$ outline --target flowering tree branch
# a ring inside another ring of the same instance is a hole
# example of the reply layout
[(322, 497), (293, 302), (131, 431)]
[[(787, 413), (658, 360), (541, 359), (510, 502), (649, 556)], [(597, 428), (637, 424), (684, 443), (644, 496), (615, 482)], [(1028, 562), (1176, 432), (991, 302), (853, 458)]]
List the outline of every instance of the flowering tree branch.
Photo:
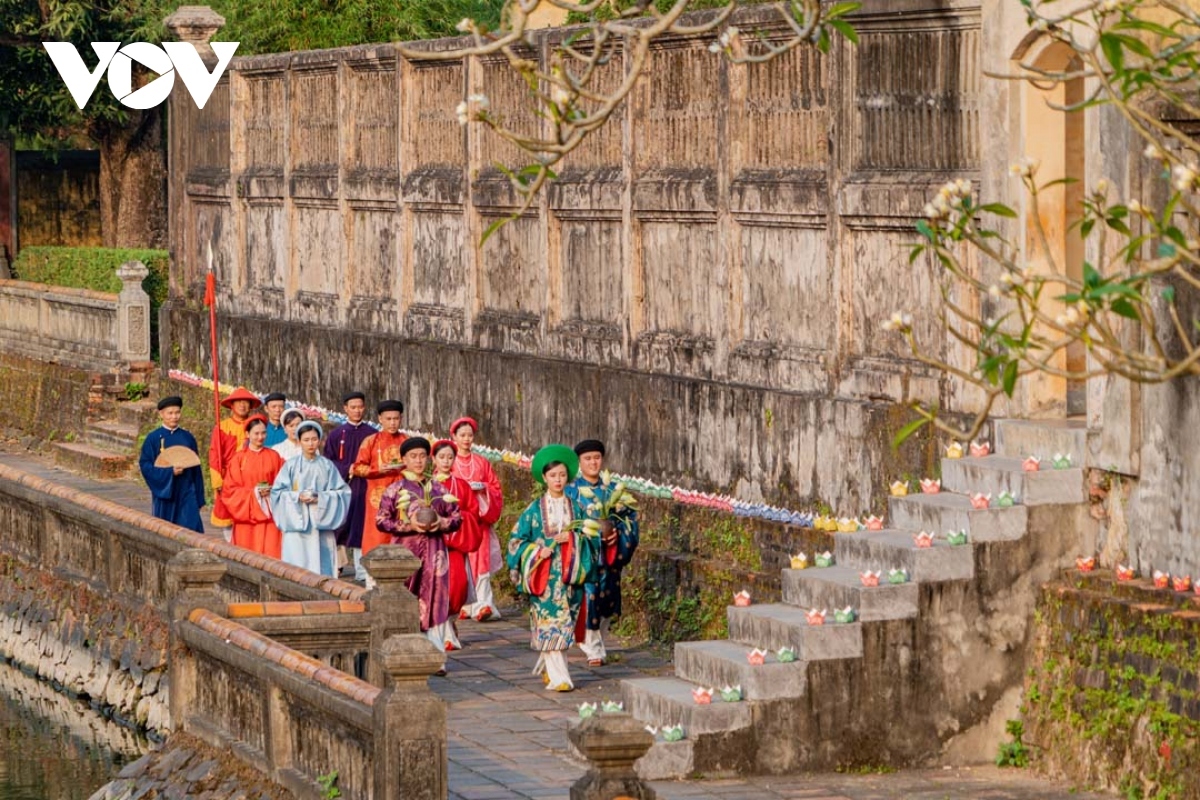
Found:
[[(1037, 161), (1025, 159), (1011, 170), (1028, 195), (1026, 246), (1022, 247), (998, 221), (1018, 218), (1016, 211), (1000, 203), (978, 204), (969, 181), (948, 182), (925, 208), (909, 263), (930, 254), (940, 267), (944, 301), (937, 311), (943, 333), (975, 353), (974, 365), (963, 370), (932, 354), (932, 343), (917, 341), (911, 317), (898, 311), (884, 326), (904, 336), (913, 358), (979, 389), (984, 399), (979, 412), (963, 427), (939, 417), (936, 408), (915, 403), (917, 418), (897, 435), (897, 443), (928, 423), (957, 437), (975, 438), (999, 398), (1012, 396), (1020, 381), (1039, 374), (1076, 381), (1114, 374), (1140, 384), (1162, 383), (1200, 372), (1200, 327), (1195, 304), (1181, 303), (1180, 293), (1200, 289), (1200, 236), (1197, 192), (1200, 188), (1200, 142), (1180, 119), (1199, 120), (1200, 14), (1172, 0), (1096, 0), (1060, 14), (1045, 13), (1061, 4), (1022, 0), (1033, 28), (1070, 48), (1073, 56), (1065, 69), (1056, 72), (1024, 64), (1016, 78), (1046, 89), (1081, 79), (1094, 87), (1081, 101), (1056, 107), (1069, 112), (1101, 105), (1113, 107), (1146, 143), (1144, 156), (1156, 165), (1163, 203), (1116, 198), (1108, 180), (1100, 180), (1084, 194), (1076, 223), (1068, 234), (1091, 243), (1090, 257), (1077, 264), (1057, 263), (1040, 205), (1047, 188), (1083, 178), (1075, 175), (1039, 184)], [(962, 287), (981, 300), (978, 313), (951, 300)], [(1070, 366), (1065, 352), (1080, 345), (1087, 352), (1087, 364)], [(981, 257), (984, 268), (975, 273), (967, 265), (971, 251)], [(983, 274), (1000, 276), (995, 283), (984, 281)]]
[[(502, 55), (529, 88), (527, 110), (543, 122), (532, 132), (512, 120), (522, 115), (511, 109), (494, 109), (486, 95), (472, 94), (456, 109), (461, 124), (479, 123), (532, 158), (532, 163), (522, 167), (498, 165), (509, 178), (522, 202), (520, 208), (488, 229), (484, 238), (505, 222), (528, 211), (547, 182), (556, 178), (555, 168), (589, 136), (605, 125), (628, 96), (646, 68), (653, 43), (669, 35), (716, 36), (709, 49), (737, 63), (761, 63), (806, 44), (827, 52), (834, 34), (856, 41), (856, 33), (845, 17), (861, 5), (856, 1), (822, 5), (821, 0), (788, 0), (773, 5), (789, 35), (782, 41), (773, 41), (764, 33), (745, 34), (729, 23), (740, 2), (732, 0), (708, 17), (685, 19), (684, 13), (697, 6), (697, 0), (506, 0), (498, 29), (489, 31), (472, 19), (463, 19), (457, 27), (467, 38), (460, 48), (434, 52), (399, 46), (404, 57), (419, 60), (454, 60), (470, 57)], [(583, 23), (562, 41), (551, 44), (545, 59), (530, 55), (530, 16), (543, 3), (565, 11)], [(605, 67), (622, 59), (616, 81)]]

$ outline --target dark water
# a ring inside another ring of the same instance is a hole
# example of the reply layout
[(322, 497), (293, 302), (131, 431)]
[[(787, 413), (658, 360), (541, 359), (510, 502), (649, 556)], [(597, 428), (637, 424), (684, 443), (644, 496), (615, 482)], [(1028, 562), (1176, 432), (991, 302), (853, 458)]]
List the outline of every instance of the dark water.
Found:
[(99, 715), (84, 702), (70, 699), (5, 662), (0, 661), (0, 800), (85, 800), (114, 777), (124, 765), (144, 754), (149, 747), (145, 739)]

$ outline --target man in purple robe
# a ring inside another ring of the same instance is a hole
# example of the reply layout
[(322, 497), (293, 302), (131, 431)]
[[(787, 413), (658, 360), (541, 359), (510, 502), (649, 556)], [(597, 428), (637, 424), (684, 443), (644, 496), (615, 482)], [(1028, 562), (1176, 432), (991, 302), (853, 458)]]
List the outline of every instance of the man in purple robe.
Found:
[(458, 530), (462, 521), (458, 500), (446, 492), (444, 485), (428, 477), (425, 472), (430, 452), (430, 443), (422, 437), (411, 437), (400, 446), (403, 469), (400, 479), (387, 487), (381, 500), (376, 522), (378, 529), (393, 536), (394, 542), (408, 548), (423, 564), (409, 579), (407, 585), (419, 600), (421, 628), (438, 648), (442, 648), (448, 639), (449, 595), (449, 562), (447, 548), (443, 535)]
[(355, 579), (363, 582), (366, 578), (365, 570), (361, 565), (361, 549), (364, 521), (368, 506), (367, 500), (368, 486), (366, 479), (352, 475), (351, 471), (359, 452), (362, 442), (377, 431), (363, 421), (366, 408), (364, 392), (352, 391), (343, 396), (343, 408), (348, 421), (333, 429), (325, 439), (323, 455), (334, 463), (339, 473), (351, 488), (351, 500), (345, 522), (335, 530), (337, 545), (345, 548), (354, 566)]

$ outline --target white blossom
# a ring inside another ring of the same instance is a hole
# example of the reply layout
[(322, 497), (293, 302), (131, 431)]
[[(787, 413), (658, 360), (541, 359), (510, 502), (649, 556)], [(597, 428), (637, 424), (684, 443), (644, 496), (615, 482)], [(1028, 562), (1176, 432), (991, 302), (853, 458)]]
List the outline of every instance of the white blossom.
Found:
[(995, 284), (993, 284), (988, 287), (987, 293), (994, 299), (1000, 299), (1001, 295), (1001, 290), (999, 286)]
[(1172, 173), (1172, 185), (1178, 191), (1189, 191), (1194, 188), (1197, 177), (1197, 167), (1193, 164), (1187, 165), (1178, 165), (1173, 168)]
[(1129, 200), (1127, 206), (1131, 214), (1143, 215), (1147, 214), (1149, 210), (1135, 198)]
[(1160, 160), (1163, 158), (1163, 153), (1155, 144), (1151, 143), (1146, 146), (1143, 152), (1144, 157), (1149, 159)]
[(474, 25), (473, 21), (469, 18), (463, 18), (455, 27), (460, 33), (467, 33), (471, 31)]
[(1016, 163), (1010, 166), (1010, 173), (1016, 176), (1025, 177), (1029, 177), (1035, 174), (1040, 164), (1039, 159), (1028, 157), (1023, 157)]
[(881, 325), (885, 331), (899, 331), (903, 332), (911, 329), (912, 323), (912, 317), (908, 314), (897, 311)]
[(1095, 191), (1097, 195), (1103, 196), (1107, 196), (1110, 187), (1109, 180), (1102, 178), (1097, 182)]

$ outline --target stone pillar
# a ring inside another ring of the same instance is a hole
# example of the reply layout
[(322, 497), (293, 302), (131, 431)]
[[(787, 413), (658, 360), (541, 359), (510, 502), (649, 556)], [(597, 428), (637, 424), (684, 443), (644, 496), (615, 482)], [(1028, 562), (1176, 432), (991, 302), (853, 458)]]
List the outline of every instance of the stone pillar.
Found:
[(445, 655), (420, 632), (391, 636), (376, 653), (389, 685), (377, 698), (373, 706), (374, 736), (374, 800), (445, 800), (448, 795), (448, 769), (446, 735), (446, 709), (444, 701), (429, 689), (428, 677), (444, 667)]
[(209, 7), (196, 5), (198, 6), (181, 6), (173, 13), (164, 19), (164, 25), (176, 39), (193, 45), (206, 65), (211, 66), (216, 63), (217, 58), (209, 43), (212, 37), (225, 23), (225, 19)]
[(196, 694), (197, 671), (194, 655), (178, 638), (178, 626), (195, 608), (205, 608), (224, 615), (226, 608), (218, 593), (217, 586), (227, 569), (225, 562), (214, 554), (200, 549), (187, 549), (176, 554), (167, 563), (168, 585), (171, 598), (169, 602), (169, 616), (170, 620), (168, 658), (169, 693), (168, 701), (172, 722), (170, 729), (178, 731), (186, 730), (190, 707)]
[(400, 634), (420, 634), (420, 616), (418, 599), (406, 588), (406, 581), (421, 567), (421, 562), (405, 547), (398, 545), (383, 545), (375, 548), (362, 558), (362, 564), (375, 585), (366, 596), (365, 603), (371, 626), (368, 662), (366, 676), (369, 682), (381, 688), (386, 686), (381, 653), (383, 647), (391, 637)]
[(123, 263), (116, 271), (116, 275), (123, 282), (118, 301), (118, 337), (121, 360), (125, 362), (145, 362), (150, 360), (150, 298), (141, 285), (150, 272), (142, 262), (136, 260)]
[(573, 745), (586, 757), (591, 766), (587, 773), (574, 784), (570, 791), (570, 800), (613, 800), (617, 798), (632, 798), (636, 800), (655, 800), (656, 792), (636, 775), (633, 766), (653, 745), (654, 739), (641, 723), (627, 713), (601, 713), (584, 720), (569, 731), (568, 736)]

